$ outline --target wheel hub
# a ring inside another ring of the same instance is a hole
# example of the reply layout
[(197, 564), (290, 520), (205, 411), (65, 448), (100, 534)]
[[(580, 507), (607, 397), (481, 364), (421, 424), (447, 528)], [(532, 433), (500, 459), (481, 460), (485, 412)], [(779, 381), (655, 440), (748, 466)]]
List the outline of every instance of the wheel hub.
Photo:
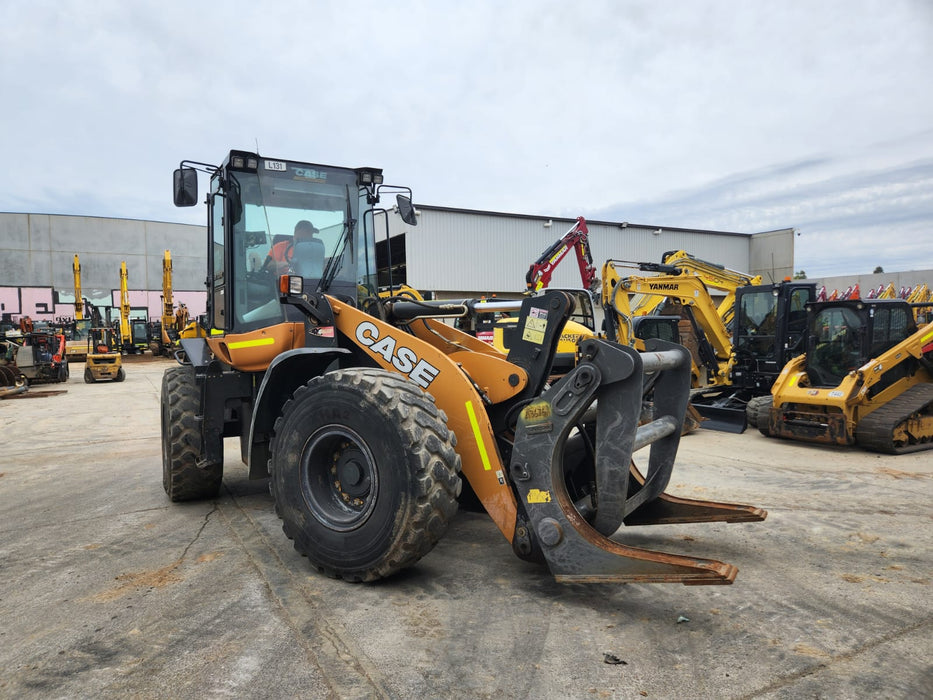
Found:
[(356, 433), (345, 426), (326, 426), (311, 436), (301, 456), (302, 472), (302, 492), (310, 510), (318, 520), (330, 528), (339, 531), (351, 530), (361, 525), (368, 517), (374, 506), (378, 479), (374, 459), (366, 444)]
[(364, 455), (354, 446), (345, 443), (336, 454), (335, 452), (333, 472), (335, 476), (335, 485), (344, 501), (350, 505), (357, 507), (361, 506), (370, 488), (370, 483)]

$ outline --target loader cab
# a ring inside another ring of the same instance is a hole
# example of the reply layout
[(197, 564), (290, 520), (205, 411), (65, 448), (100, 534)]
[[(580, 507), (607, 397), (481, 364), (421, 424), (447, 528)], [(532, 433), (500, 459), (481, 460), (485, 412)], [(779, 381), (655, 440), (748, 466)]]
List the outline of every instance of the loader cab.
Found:
[[(186, 207), (197, 203), (197, 168), (211, 173), (208, 195), (208, 318), (210, 327), (232, 333), (243, 333), (294, 319), (287, 315), (296, 311), (279, 303), (277, 286), (280, 274), (301, 275), (306, 290), (318, 289), (355, 305), (364, 297), (376, 294), (377, 286), (373, 208), (378, 201), (378, 187), (382, 182), (381, 170), (370, 168), (347, 168), (268, 158), (241, 151), (231, 151), (221, 166), (182, 167), (175, 173), (175, 204)], [(309, 237), (297, 230), (300, 221), (311, 225), (314, 234)]]
[[(850, 373), (905, 339), (918, 330), (908, 303), (898, 300), (848, 300), (809, 304), (809, 322), (806, 371), (811, 385), (817, 387), (836, 387)], [(886, 378), (886, 385), (897, 378)]]

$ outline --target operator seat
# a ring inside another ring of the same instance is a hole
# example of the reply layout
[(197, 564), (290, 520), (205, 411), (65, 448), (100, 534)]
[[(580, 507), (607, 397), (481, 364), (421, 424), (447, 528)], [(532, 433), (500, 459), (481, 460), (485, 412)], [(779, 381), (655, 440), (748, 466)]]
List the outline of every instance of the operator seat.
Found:
[(305, 278), (322, 278), (326, 251), (325, 244), (320, 239), (311, 239), (311, 240), (294, 243), (290, 265), (292, 272)]

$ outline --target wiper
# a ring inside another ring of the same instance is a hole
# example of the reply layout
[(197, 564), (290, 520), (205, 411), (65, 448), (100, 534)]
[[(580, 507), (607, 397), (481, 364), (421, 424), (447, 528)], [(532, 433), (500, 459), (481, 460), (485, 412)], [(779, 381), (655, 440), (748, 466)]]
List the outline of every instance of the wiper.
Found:
[(343, 265), (343, 260), (348, 241), (350, 240), (355, 230), (356, 220), (351, 218), (350, 196), (349, 185), (346, 185), (346, 213), (344, 225), (341, 235), (336, 247), (334, 255), (329, 259), (325, 268), (321, 279), (318, 284), (317, 291), (322, 292), (330, 288), (331, 284)]

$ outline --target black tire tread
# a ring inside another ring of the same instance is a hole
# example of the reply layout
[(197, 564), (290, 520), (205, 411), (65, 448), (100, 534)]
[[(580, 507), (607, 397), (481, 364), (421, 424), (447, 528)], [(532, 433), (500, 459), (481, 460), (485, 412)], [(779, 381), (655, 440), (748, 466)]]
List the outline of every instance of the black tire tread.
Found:
[[(456, 437), (446, 424), (446, 414), (435, 405), (433, 398), (405, 379), (381, 369), (355, 368), (334, 371), (313, 379), (298, 389), (286, 403), (274, 426), (269, 473), (273, 474), (277, 437), (291, 410), (303, 399), (304, 395), (326, 382), (353, 388), (375, 398), (413, 440), (406, 448), (417, 458), (418, 467), (413, 480), (417, 490), (412, 494), (415, 505), (400, 528), (401, 535), (377, 563), (365, 570), (343, 570), (322, 565), (314, 559), (314, 553), (305, 549), (287, 519), (283, 519), (283, 532), (292, 540), (297, 551), (308, 558), (318, 571), (328, 576), (354, 582), (368, 582), (387, 577), (417, 562), (433, 548), (444, 534), (457, 510), (457, 498), (461, 490), (460, 458), (455, 449)], [(276, 512), (282, 517), (281, 510), (276, 503)]]
[(751, 397), (746, 406), (746, 414), (748, 427), (754, 429), (758, 428), (759, 415), (761, 406), (766, 404), (770, 405), (773, 398), (769, 395)]
[(773, 405), (773, 396), (769, 395), (760, 398), (764, 399), (759, 403), (757, 413), (757, 427), (760, 433), (767, 437), (771, 437), (770, 424), (770, 416)]
[(167, 369), (163, 375), (162, 396), (163, 486), (171, 501), (176, 502), (212, 498), (218, 494), (221, 485), (223, 468), (223, 463), (214, 463), (201, 467), (197, 466), (201, 451), (201, 438), (196, 417), (199, 411), (199, 393), (192, 366), (180, 366)]

